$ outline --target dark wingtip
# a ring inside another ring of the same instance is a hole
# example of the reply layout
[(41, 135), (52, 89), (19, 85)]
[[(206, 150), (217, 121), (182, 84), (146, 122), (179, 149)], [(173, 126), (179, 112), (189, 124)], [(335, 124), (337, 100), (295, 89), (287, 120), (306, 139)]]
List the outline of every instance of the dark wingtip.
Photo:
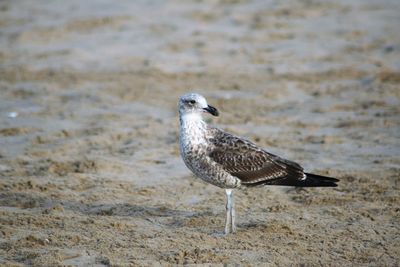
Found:
[(242, 184), (248, 187), (252, 187), (266, 185), (286, 186), (305, 187), (337, 187), (338, 185), (339, 179), (330, 177), (322, 176), (308, 173), (304, 173), (306, 174), (306, 179), (301, 180), (297, 178), (292, 177), (280, 178), (264, 181), (254, 182), (256, 183), (250, 183), (242, 182)]
[(340, 181), (340, 180), (336, 178), (318, 175), (309, 173), (305, 173), (306, 175), (305, 183), (306, 185), (304, 186), (326, 187), (337, 187), (338, 185), (339, 184), (335, 184)]

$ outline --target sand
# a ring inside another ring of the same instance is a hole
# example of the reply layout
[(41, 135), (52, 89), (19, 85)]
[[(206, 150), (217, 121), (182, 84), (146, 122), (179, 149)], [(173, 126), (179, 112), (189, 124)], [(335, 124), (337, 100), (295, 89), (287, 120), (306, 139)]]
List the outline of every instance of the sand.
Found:
[[(164, 266), (181, 264), (265, 266), (399, 266), (400, 260), (400, 1), (178, 1), (0, 1), (0, 266)], [(272, 187), (235, 191), (238, 229), (236, 234), (223, 236), (225, 191), (194, 178), (179, 157), (177, 103), (179, 95), (190, 91), (202, 92), (220, 111), (220, 117), (206, 119), (222, 128), (252, 140), (269, 151), (301, 163), (307, 171), (340, 178), (339, 187), (307, 189)]]

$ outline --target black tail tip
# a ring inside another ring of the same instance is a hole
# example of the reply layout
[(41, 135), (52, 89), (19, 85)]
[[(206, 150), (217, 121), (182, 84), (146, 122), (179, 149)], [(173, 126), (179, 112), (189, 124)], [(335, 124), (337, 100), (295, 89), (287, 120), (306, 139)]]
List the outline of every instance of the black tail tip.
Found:
[(305, 182), (308, 184), (306, 186), (325, 187), (336, 187), (339, 185), (337, 184), (340, 180), (336, 178), (323, 176), (314, 174), (306, 173), (305, 172), (306, 176)]

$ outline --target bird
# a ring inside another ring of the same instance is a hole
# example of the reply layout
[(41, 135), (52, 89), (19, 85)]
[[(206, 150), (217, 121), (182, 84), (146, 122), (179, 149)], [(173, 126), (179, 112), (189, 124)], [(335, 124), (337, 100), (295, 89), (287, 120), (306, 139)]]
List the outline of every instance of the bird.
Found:
[(248, 140), (207, 124), (203, 118), (203, 114), (210, 114), (214, 116), (219, 116), (219, 111), (214, 107), (208, 104), (206, 98), (197, 93), (186, 93), (180, 97), (178, 104), (180, 127), (179, 139), (181, 156), (186, 166), (199, 178), (215, 186), (225, 189), (226, 197), (226, 210), (225, 235), (236, 232), (235, 217), (234, 189), (268, 186), (270, 185), (304, 187), (336, 187), (339, 179), (305, 172), (303, 168), (297, 163), (268, 152), (254, 143)]

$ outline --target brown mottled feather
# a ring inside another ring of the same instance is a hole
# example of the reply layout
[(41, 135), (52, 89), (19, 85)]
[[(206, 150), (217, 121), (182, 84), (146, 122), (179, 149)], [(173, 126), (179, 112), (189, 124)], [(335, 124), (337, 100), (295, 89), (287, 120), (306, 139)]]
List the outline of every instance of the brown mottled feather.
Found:
[(251, 142), (222, 131), (216, 128), (212, 128), (212, 137), (208, 140), (213, 144), (208, 152), (210, 158), (222, 166), (224, 170), (241, 180), (242, 185), (252, 186), (259, 185), (290, 185), (304, 178), (303, 168), (297, 163), (281, 158), (258, 147)]

